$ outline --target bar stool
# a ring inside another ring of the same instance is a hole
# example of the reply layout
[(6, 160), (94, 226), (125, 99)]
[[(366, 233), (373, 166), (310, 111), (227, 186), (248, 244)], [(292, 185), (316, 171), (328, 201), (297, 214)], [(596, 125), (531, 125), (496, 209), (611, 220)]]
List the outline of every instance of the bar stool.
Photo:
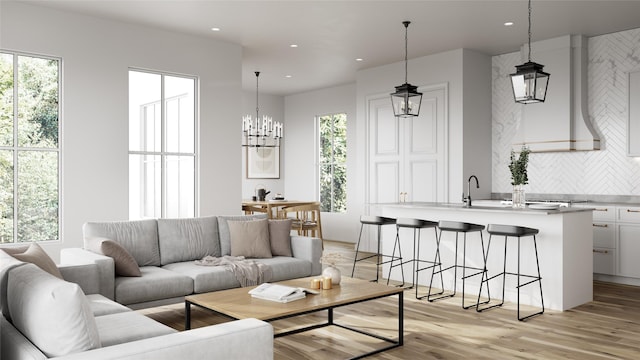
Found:
[[(417, 296), (417, 277), (416, 262), (419, 266), (422, 262), (432, 264), (432, 265), (419, 270), (424, 270), (436, 266), (433, 262), (419, 259), (420, 250), (420, 237), (421, 229), (430, 228), (434, 229), (435, 236), (437, 240), (437, 232), (436, 228), (439, 223), (426, 220), (407, 218), (398, 218), (396, 221), (396, 240), (392, 254), (392, 256), (395, 256), (396, 246), (397, 245), (399, 256), (402, 258), (399, 239), (400, 229), (403, 228), (413, 229), (413, 257), (408, 260), (402, 261), (398, 264), (390, 265), (387, 283), (388, 286), (392, 269), (398, 266), (402, 266), (407, 263), (412, 263), (412, 285), (406, 289), (410, 289), (416, 286), (416, 298)], [(404, 288), (405, 283), (403, 278), (402, 285), (398, 285)], [(418, 258), (416, 258), (416, 254), (418, 254)]]
[[(386, 217), (362, 215), (360, 219), (361, 227), (355, 255), (351, 277), (354, 277), (355, 267), (357, 262), (372, 258), (377, 256), (376, 267), (376, 279), (370, 281), (374, 282), (378, 282), (379, 278), (379, 266), (386, 263), (391, 263), (392, 266), (394, 261), (402, 261), (401, 256), (397, 257), (394, 255), (383, 255), (381, 252), (381, 227), (384, 225), (389, 225), (397, 223), (395, 219)], [(364, 225), (372, 225), (377, 226), (377, 253), (358, 259), (359, 249)], [(396, 242), (394, 245), (394, 249), (398, 244), (398, 240), (396, 237)], [(404, 283), (404, 273), (402, 269), (402, 280)], [(386, 261), (382, 261), (385, 257), (390, 259)]]
[[(506, 275), (517, 275), (517, 315), (519, 322), (534, 316), (544, 314), (544, 303), (542, 291), (541, 279), (539, 263), (536, 240), (536, 235), (540, 231), (537, 229), (518, 226), (489, 224), (486, 231), (490, 234), (487, 250), (487, 258), (491, 242), (492, 236), (504, 236), (505, 240), (504, 261), (503, 271), (491, 277), (489, 277), (481, 283), (480, 292), (482, 289), (482, 283), (487, 283), (487, 289), (489, 280), (493, 279), (499, 276), (503, 276), (502, 299), (500, 303), (482, 308), (478, 305), (475, 309), (479, 312), (492, 308), (498, 307), (504, 304), (505, 285)], [(520, 288), (533, 283), (538, 282), (540, 291), (540, 295), (542, 310), (538, 312), (522, 317), (520, 315)], [(527, 236), (532, 236), (533, 240), (536, 263), (537, 271), (537, 275), (531, 275), (521, 274), (520, 267), (520, 239)], [(517, 273), (507, 272), (506, 268), (507, 258), (507, 249), (508, 237), (517, 238), (518, 244)], [(532, 280), (521, 284), (521, 277), (528, 278)], [(485, 269), (487, 260), (485, 257)], [(479, 292), (478, 300), (481, 297)]]
[[(467, 278), (479, 275), (482, 275), (482, 280), (484, 280), (486, 273), (486, 261), (483, 268), (471, 267), (466, 265), (466, 247), (467, 233), (478, 232), (480, 235), (481, 246), (483, 255), (483, 263), (486, 259), (482, 231), (486, 226), (471, 223), (450, 221), (440, 221), (438, 227), (440, 230), (439, 238), (437, 240), (437, 245), (434, 263), (441, 264), (440, 252), (440, 244), (442, 240), (442, 231), (454, 232), (456, 236), (455, 247), (455, 259), (454, 264), (444, 269), (440, 265), (437, 273), (434, 266), (432, 273), (429, 290), (427, 297), (428, 301), (431, 302), (446, 298), (453, 297), (456, 293), (457, 269), (462, 267), (462, 308), (465, 309), (478, 305), (476, 301), (473, 305), (465, 306), (465, 282)], [(445, 290), (441, 273), (452, 269), (454, 270), (454, 277), (453, 292), (448, 294), (444, 294)], [(442, 286), (442, 290), (438, 293), (432, 294), (431, 291), (433, 283), (433, 279), (436, 274), (440, 274), (440, 278)], [(458, 265), (458, 239), (461, 232), (463, 235), (463, 260), (462, 265)], [(467, 275), (467, 269), (478, 270), (474, 273)], [(441, 295), (436, 297), (433, 295)]]

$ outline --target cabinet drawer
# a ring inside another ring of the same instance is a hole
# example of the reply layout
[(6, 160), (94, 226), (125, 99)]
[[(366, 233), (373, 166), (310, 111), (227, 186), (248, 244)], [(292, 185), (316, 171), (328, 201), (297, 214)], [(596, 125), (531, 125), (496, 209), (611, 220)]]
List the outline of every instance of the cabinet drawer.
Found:
[(597, 221), (615, 221), (616, 217), (616, 207), (610, 206), (592, 205), (594, 206), (589, 206), (594, 208), (593, 213), (593, 218), (594, 222)]
[(640, 224), (640, 207), (628, 206), (620, 206), (617, 208), (618, 212), (618, 220), (624, 222), (635, 222)]
[(615, 228), (614, 223), (596, 222), (594, 220), (593, 227), (593, 247), (616, 248), (615, 233)]
[(615, 250), (607, 248), (593, 248), (593, 272), (600, 274), (615, 275)]

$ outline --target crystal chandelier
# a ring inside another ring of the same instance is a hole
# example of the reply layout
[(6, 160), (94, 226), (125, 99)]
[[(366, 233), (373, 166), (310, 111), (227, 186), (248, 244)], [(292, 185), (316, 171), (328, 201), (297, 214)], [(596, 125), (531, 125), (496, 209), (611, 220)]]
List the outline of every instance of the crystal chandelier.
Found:
[(256, 71), (256, 115), (254, 120), (251, 115), (243, 116), (242, 123), (243, 141), (242, 146), (247, 147), (253, 147), (257, 148), (262, 147), (280, 147), (280, 140), (283, 136), (283, 124), (277, 121), (273, 121), (272, 117), (263, 115), (262, 120), (259, 115), (258, 96), (258, 80), (260, 72)]

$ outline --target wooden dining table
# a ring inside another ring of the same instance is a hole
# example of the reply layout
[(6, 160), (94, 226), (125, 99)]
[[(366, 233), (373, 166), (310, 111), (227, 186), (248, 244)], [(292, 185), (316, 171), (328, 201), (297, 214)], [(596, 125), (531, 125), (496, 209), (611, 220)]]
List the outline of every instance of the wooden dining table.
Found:
[(274, 219), (279, 217), (278, 215), (281, 208), (293, 206), (306, 205), (312, 204), (317, 201), (284, 200), (269, 200), (261, 201), (247, 200), (243, 200), (242, 203), (243, 210), (245, 210), (245, 212), (247, 208), (254, 208), (258, 211), (255, 212), (265, 212), (268, 216), (268, 218)]

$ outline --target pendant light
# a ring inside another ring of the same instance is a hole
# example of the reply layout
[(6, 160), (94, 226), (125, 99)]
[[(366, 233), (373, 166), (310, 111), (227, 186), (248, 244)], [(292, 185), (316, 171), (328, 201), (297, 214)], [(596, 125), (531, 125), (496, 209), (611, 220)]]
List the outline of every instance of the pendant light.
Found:
[(519, 103), (525, 104), (541, 102), (545, 101), (550, 74), (543, 71), (543, 65), (531, 61), (531, 0), (528, 0), (528, 17), (529, 21), (528, 34), (528, 62), (516, 66), (516, 73), (510, 75), (511, 77), (514, 100)]
[(411, 21), (402, 21), (405, 28), (405, 83), (399, 86), (395, 86), (395, 92), (391, 94), (391, 98), (394, 114), (397, 117), (411, 117), (418, 116), (420, 110), (422, 95), (422, 93), (418, 92), (416, 86), (409, 84), (407, 80), (408, 68), (408, 61), (407, 57), (408, 53), (408, 27)]
[(256, 116), (254, 120), (250, 115), (243, 116), (242, 128), (243, 136), (243, 141), (242, 146), (247, 147), (253, 147), (257, 148), (262, 147), (279, 147), (281, 138), (283, 137), (283, 124), (277, 121), (273, 121), (272, 117), (264, 116), (261, 120), (259, 116), (258, 89), (258, 80), (260, 72), (256, 71)]

